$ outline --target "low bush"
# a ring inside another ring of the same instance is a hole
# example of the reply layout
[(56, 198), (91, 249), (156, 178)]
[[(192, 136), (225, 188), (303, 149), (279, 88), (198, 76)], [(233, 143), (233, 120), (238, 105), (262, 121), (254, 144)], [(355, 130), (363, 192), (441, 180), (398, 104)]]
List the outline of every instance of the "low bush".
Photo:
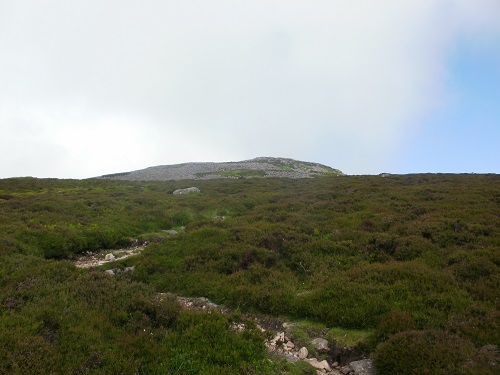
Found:
[(390, 312), (381, 317), (377, 325), (375, 335), (378, 341), (384, 341), (394, 334), (405, 331), (412, 330), (415, 328), (415, 324), (413, 318), (407, 313), (399, 311), (390, 311)]
[(379, 344), (374, 355), (374, 362), (379, 374), (406, 374), (410, 375), (433, 374), (437, 375), (442, 374), (473, 374), (471, 367), (477, 352), (474, 346), (470, 341), (442, 331), (408, 331), (395, 334), (387, 341)]

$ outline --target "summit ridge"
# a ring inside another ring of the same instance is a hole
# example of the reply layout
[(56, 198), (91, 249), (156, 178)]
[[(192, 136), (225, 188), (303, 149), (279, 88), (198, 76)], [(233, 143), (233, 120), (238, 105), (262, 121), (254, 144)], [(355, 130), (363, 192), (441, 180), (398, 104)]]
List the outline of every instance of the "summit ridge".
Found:
[(104, 175), (99, 178), (118, 180), (147, 181), (189, 180), (204, 180), (226, 178), (226, 179), (249, 178), (270, 178), (274, 177), (289, 178), (311, 178), (326, 175), (343, 175), (342, 171), (317, 163), (300, 161), (288, 158), (270, 157), (258, 157), (253, 159), (234, 162), (194, 162), (170, 165), (164, 165), (156, 166), (134, 171)]

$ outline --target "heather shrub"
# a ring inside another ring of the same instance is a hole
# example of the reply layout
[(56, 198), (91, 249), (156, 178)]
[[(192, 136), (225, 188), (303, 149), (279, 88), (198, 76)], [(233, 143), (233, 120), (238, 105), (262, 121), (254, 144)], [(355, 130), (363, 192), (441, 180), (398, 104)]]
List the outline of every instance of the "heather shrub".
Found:
[[(458, 337), (464, 349), (472, 342), (479, 348), (489, 344), (499, 345), (500, 316), (498, 310), (500, 243), (497, 209), (500, 193), (497, 175), (408, 175), (383, 178), (376, 176), (353, 176), (300, 180), (274, 179), (203, 180), (195, 182), (203, 194), (172, 196), (174, 189), (186, 187), (187, 181), (147, 182), (91, 180), (78, 181), (28, 178), (0, 180), (0, 373), (69, 373), (215, 373), (259, 374), (285, 372), (298, 373), (291, 367), (264, 360), (258, 335), (230, 337), (224, 318), (187, 317), (172, 298), (156, 299), (158, 291), (188, 296), (205, 297), (243, 312), (263, 312), (295, 320), (308, 319), (330, 328), (336, 342), (346, 332), (375, 333), (381, 354), (385, 345), (393, 345), (398, 355), (405, 355), (402, 336), (415, 347), (428, 347), (440, 355), (453, 358), (458, 349), (444, 343)], [(142, 254), (95, 270), (76, 270), (70, 261), (83, 252), (118, 248), (143, 241), (150, 243)], [(481, 373), (488, 362), (489, 351), (469, 367), (458, 362), (451, 370)], [(135, 267), (135, 272), (113, 276), (104, 274), (101, 269)], [(442, 368), (430, 367), (424, 371), (447, 373)], [(180, 234), (172, 237), (165, 229), (178, 229)], [(19, 362), (22, 357), (34, 358), (31, 364)], [(212, 217), (224, 215), (227, 220), (214, 222)], [(218, 350), (233, 361), (213, 354)], [(206, 346), (198, 350), (197, 339)], [(431, 343), (424, 341), (427, 336), (434, 337)]]
[(417, 258), (423, 253), (430, 250), (435, 250), (435, 247), (432, 243), (421, 236), (409, 235), (408, 237), (402, 238), (398, 246), (395, 250), (393, 255), (395, 260), (404, 261), (408, 261), (413, 260)]
[(375, 334), (377, 339), (380, 341), (383, 341), (395, 334), (400, 332), (412, 330), (415, 328), (415, 324), (413, 318), (407, 313), (399, 311), (391, 311), (388, 313), (383, 315), (380, 319), (377, 325)]
[(441, 331), (404, 331), (396, 334), (377, 346), (374, 356), (374, 362), (379, 374), (413, 374), (417, 375), (426, 374), (472, 374), (470, 364), (476, 355), (476, 350), (471, 342), (458, 336)]
[(447, 329), (452, 332), (468, 338), (477, 346), (481, 346), (491, 344), (500, 346), (500, 337), (498, 333), (500, 330), (500, 312), (497, 308), (492, 308), (483, 302), (476, 302), (471, 304), (467, 310), (460, 313), (452, 313), (446, 325)]

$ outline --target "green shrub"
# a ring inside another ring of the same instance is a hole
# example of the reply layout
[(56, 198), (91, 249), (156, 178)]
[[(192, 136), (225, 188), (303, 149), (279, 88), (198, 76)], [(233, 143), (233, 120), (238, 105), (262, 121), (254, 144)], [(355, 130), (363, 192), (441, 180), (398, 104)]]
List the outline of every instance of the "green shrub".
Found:
[(380, 341), (383, 341), (395, 334), (400, 332), (412, 330), (415, 328), (415, 324), (413, 318), (407, 313), (399, 311), (390, 311), (390, 312), (382, 316), (377, 325), (375, 334), (377, 339)]
[(173, 296), (163, 296), (154, 298), (150, 295), (139, 295), (128, 303), (127, 310), (129, 314), (134, 315), (137, 320), (138, 317), (148, 322), (148, 324), (155, 328), (159, 327), (168, 328), (174, 326), (180, 310), (180, 307)]
[(442, 331), (406, 331), (394, 335), (387, 341), (379, 344), (374, 355), (374, 362), (379, 374), (413, 374), (417, 375), (426, 374), (471, 374), (469, 366), (476, 354), (476, 350), (470, 341)]
[(413, 260), (417, 258), (423, 253), (430, 250), (435, 250), (435, 245), (421, 236), (410, 235), (400, 240), (399, 246), (395, 250), (394, 255), (394, 259), (401, 261), (408, 261)]
[[(190, 312), (181, 312), (176, 325), (176, 332), (169, 334), (168, 339), (173, 341), (171, 346), (173, 367), (182, 365), (182, 361), (187, 360), (191, 369), (188, 373), (196, 373), (210, 366), (231, 366), (235, 364), (241, 364), (249, 363), (263, 358), (265, 350), (263, 342), (265, 337), (256, 329), (247, 329), (236, 333), (230, 330), (231, 323), (228, 317), (217, 313), (207, 314), (202, 314)], [(182, 374), (184, 371), (179, 370)]]
[[(493, 308), (493, 309), (483, 302), (474, 302), (466, 311), (459, 313), (454, 313), (450, 316), (446, 326), (450, 331), (470, 339), (477, 346), (481, 346), (491, 344), (500, 346), (500, 335), (497, 334), (500, 330), (500, 310)], [(496, 290), (498, 291), (498, 286)]]

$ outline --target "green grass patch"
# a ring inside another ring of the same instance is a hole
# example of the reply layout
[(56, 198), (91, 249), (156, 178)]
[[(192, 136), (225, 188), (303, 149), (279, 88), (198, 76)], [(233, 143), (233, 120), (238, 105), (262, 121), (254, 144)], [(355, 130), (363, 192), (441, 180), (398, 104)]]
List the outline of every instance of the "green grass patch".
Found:
[(337, 327), (329, 329), (327, 334), (325, 338), (329, 340), (335, 342), (339, 345), (345, 347), (355, 347), (360, 344), (366, 343), (370, 340), (374, 333), (374, 330), (361, 330), (345, 329)]

